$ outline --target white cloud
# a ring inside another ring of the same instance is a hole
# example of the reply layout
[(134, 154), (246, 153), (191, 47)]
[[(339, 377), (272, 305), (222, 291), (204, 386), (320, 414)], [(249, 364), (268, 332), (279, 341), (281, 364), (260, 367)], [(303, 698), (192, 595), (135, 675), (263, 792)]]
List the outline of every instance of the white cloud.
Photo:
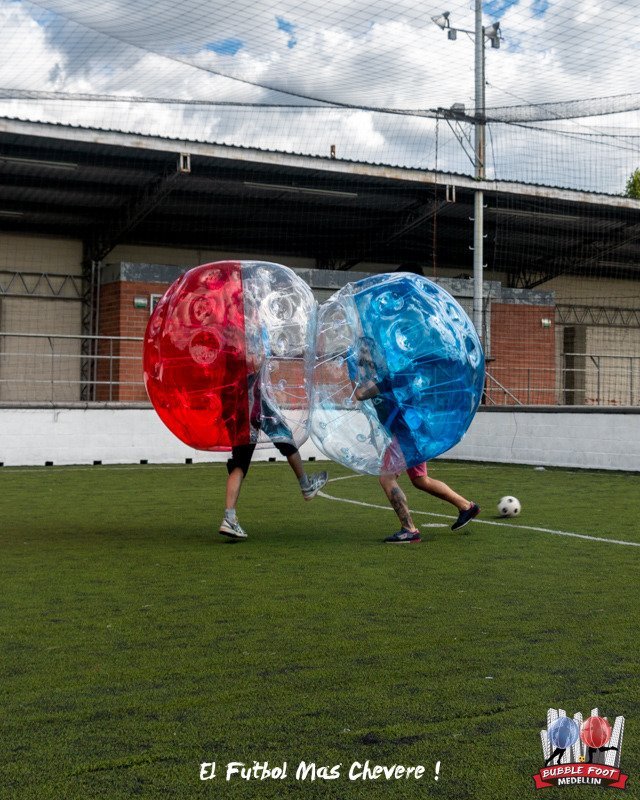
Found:
[[(465, 33), (452, 42), (429, 19), (443, 9), (410, 0), (398, 2), (328, 0), (321, 5), (281, 0), (272, 5), (261, 0), (221, 4), (213, 0), (205, 6), (198, 0), (110, 0), (41, 0), (40, 6), (0, 0), (0, 86), (38, 90), (210, 99), (242, 102), (297, 101), (251, 85), (262, 84), (302, 95), (362, 106), (423, 109), (445, 108), (462, 101), (471, 113), (474, 103), (474, 42)], [(362, 112), (234, 109), (80, 103), (1, 103), (0, 111), (41, 118), (301, 152), (327, 154), (329, 145), (337, 144), (339, 157), (470, 171), (470, 164), (450, 128), (439, 122), (437, 153), (434, 121)], [(488, 107), (611, 95), (637, 91), (639, 45), (630, 34), (636, 15), (635, 0), (557, 0), (552, 4), (524, 0), (491, 8), (502, 8), (503, 48), (485, 50)], [(614, 140), (596, 144), (557, 134), (532, 133), (504, 126), (491, 126), (496, 176), (514, 178), (520, 168), (525, 180), (610, 189), (640, 161), (633, 139), (616, 149)], [(450, 2), (452, 25), (473, 30), (474, 20), (467, 1)], [(593, 132), (614, 118), (571, 123), (573, 132)], [(638, 113), (624, 117), (631, 131), (640, 130)], [(235, 44), (217, 53), (210, 45), (229, 40)], [(246, 83), (215, 75), (211, 71), (241, 77)]]

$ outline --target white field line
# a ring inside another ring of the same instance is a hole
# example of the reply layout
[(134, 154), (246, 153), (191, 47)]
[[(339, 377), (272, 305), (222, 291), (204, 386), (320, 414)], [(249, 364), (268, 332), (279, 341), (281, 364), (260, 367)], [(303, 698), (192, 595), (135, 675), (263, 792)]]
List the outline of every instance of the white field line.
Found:
[(156, 470), (165, 470), (186, 469), (192, 467), (198, 467), (202, 465), (216, 465), (225, 466), (225, 461), (218, 462), (199, 462), (189, 465), (183, 463), (161, 464), (152, 464), (142, 465), (137, 463), (133, 464), (70, 465), (58, 464), (53, 466), (47, 467), (43, 465), (23, 466), (7, 466), (0, 468), (0, 478), (2, 474), (13, 474), (21, 472), (30, 472), (34, 474), (39, 471), (41, 472), (48, 471), (49, 473), (58, 472), (79, 472), (92, 471), (96, 472), (117, 471), (131, 471), (139, 469)]
[[(140, 469), (149, 470), (170, 470), (199, 468), (215, 466), (226, 467), (226, 461), (209, 461), (195, 462), (191, 464), (181, 463), (175, 463), (161, 464), (151, 463), (144, 465), (136, 463), (128, 464), (70, 465), (59, 464), (49, 467), (43, 465), (29, 466), (7, 466), (0, 468), (0, 476), (5, 473), (48, 471), (72, 472), (83, 471), (105, 472), (110, 471), (132, 471)], [(251, 468), (272, 466), (273, 462), (261, 461), (252, 461)], [(285, 458), (277, 463), (286, 463)]]
[[(474, 519), (471, 524), (482, 524), (514, 529), (520, 529), (580, 539), (624, 546), (640, 547), (640, 542), (635, 542), (599, 537), (540, 527), (494, 521), (490, 520)], [(327, 499), (380, 510), (394, 511), (389, 505), (381, 505), (345, 498), (336, 497), (321, 491), (317, 495)], [(455, 520), (453, 516), (426, 511), (409, 509), (412, 515), (420, 515)], [(354, 477), (363, 477), (358, 475), (342, 477), (328, 480), (328, 482)]]
[[(562, 536), (625, 546), (640, 547), (640, 542), (633, 542), (592, 536), (570, 532), (539, 527), (513, 524), (481, 519), (474, 519), (471, 524), (482, 524), (515, 529), (522, 529)], [(141, 465), (148, 469), (161, 469), (165, 470), (180, 469), (191, 466), (197, 467), (207, 465), (224, 465), (224, 462), (198, 462), (192, 465), (179, 464), (156, 464), (142, 465), (137, 464), (119, 465), (59, 465), (64, 472), (79, 471), (125, 471), (139, 469)], [(380, 505), (344, 498), (340, 498), (329, 495), (321, 491), (317, 495), (328, 499), (381, 510), (394, 511), (389, 505)], [(52, 470), (56, 467), (33, 467), (6, 467), (1, 471), (12, 472), (32, 472), (39, 469), (44, 470)], [(453, 516), (418, 510), (410, 510), (412, 514), (417, 514), (454, 520)], [(359, 474), (354, 474), (330, 479), (328, 483), (343, 480), (366, 477)], [(269, 466), (269, 462), (253, 462), (251, 466)], [(486, 469), (495, 465), (486, 465)]]

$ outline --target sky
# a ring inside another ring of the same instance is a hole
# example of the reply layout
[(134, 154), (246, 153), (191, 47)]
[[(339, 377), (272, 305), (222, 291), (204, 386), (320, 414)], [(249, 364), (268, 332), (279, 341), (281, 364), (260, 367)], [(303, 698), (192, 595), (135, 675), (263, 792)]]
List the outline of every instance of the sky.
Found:
[[(0, 0), (0, 97), (24, 93), (18, 100), (0, 100), (0, 114), (327, 156), (333, 144), (339, 158), (471, 173), (472, 165), (459, 140), (471, 135), (471, 127), (433, 119), (433, 110), (462, 102), (470, 115), (474, 109), (474, 33), (474, 14), (469, 2), (454, 1), (443, 7), (427, 0), (349, 0), (283, 0), (267, 3), (262, 0), (81, 0), (42, 0), (36, 4), (15, 0)], [(492, 177), (617, 193), (623, 191), (626, 178), (640, 163), (640, 40), (637, 22), (637, 0), (491, 0), (483, 5), (484, 25), (499, 21), (503, 38), (500, 49), (485, 47), (486, 105), (491, 115), (509, 115), (504, 107), (554, 103), (560, 117), (570, 101), (580, 100), (583, 114), (602, 105), (589, 99), (628, 95), (608, 104), (627, 113), (539, 122), (533, 127), (493, 123), (488, 130), (487, 172)], [(241, 104), (277, 104), (285, 107), (157, 104), (87, 99), (98, 95)], [(431, 19), (446, 9), (458, 34), (453, 41)], [(45, 92), (67, 93), (83, 99), (46, 99)]]

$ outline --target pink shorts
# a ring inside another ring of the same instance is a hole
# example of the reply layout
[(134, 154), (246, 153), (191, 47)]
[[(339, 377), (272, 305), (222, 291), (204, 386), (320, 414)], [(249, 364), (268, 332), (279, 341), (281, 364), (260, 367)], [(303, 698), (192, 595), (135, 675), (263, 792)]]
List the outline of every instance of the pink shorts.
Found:
[(422, 463), (417, 465), (406, 470), (408, 476), (411, 479), (422, 477), (427, 477), (427, 466), (426, 461)]

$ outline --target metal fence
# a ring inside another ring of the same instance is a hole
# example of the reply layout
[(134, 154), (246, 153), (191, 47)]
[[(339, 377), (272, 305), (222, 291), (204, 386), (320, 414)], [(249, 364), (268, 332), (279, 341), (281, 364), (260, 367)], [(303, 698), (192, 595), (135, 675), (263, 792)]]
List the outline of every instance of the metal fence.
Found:
[(142, 337), (87, 336), (66, 334), (11, 333), (2, 332), (0, 336), (0, 401), (7, 403), (49, 402), (62, 404), (87, 399), (91, 401), (147, 401), (142, 374)]
[[(0, 336), (0, 402), (6, 405), (42, 402), (62, 405), (86, 400), (98, 402), (148, 402), (142, 375), (142, 337), (86, 336), (66, 334), (16, 333), (2, 332)], [(560, 356), (556, 369), (528, 367), (514, 367), (505, 379), (504, 370), (497, 379), (488, 366), (483, 403), (487, 405), (640, 406), (640, 355), (616, 355), (597, 353), (565, 353)]]
[[(540, 404), (569, 406), (640, 407), (640, 356), (587, 353), (563, 353), (556, 368), (515, 367), (507, 380), (498, 380), (488, 369), (485, 390), (485, 402), (490, 405), (536, 405)], [(555, 392), (548, 389), (555, 379)]]

